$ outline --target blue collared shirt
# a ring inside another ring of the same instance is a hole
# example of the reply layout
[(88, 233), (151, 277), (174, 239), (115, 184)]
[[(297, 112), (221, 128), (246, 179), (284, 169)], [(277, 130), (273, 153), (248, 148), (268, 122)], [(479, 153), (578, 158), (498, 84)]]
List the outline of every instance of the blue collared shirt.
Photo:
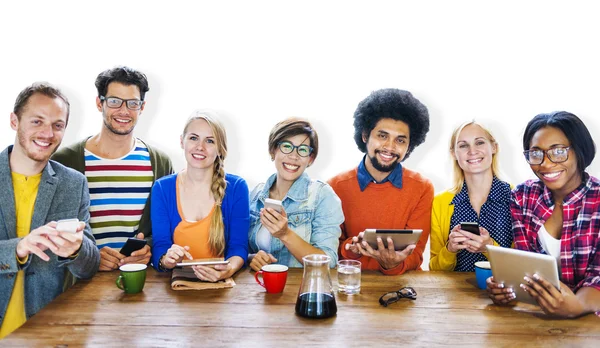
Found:
[(401, 189), (402, 187), (402, 166), (400, 162), (398, 162), (395, 168), (391, 171), (389, 175), (380, 182), (377, 182), (371, 175), (368, 171), (364, 163), (366, 159), (366, 154), (360, 163), (358, 167), (358, 180), (361, 192), (365, 190), (369, 183), (382, 184), (387, 182), (391, 182), (394, 187)]

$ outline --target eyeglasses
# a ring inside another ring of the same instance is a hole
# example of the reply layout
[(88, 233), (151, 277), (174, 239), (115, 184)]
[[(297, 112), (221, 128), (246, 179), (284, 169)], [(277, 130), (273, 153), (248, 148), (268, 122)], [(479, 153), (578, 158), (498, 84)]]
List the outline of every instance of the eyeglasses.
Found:
[(403, 298), (407, 298), (412, 300), (416, 300), (417, 294), (415, 290), (411, 287), (405, 287), (397, 291), (389, 292), (381, 296), (378, 302), (385, 307), (392, 303), (396, 302)]
[(543, 163), (545, 155), (552, 163), (560, 163), (564, 162), (568, 160), (568, 152), (570, 147), (559, 146), (547, 150), (543, 150), (539, 149), (523, 151), (523, 153), (527, 162), (532, 165), (539, 165)]
[(310, 156), (314, 149), (306, 144), (302, 144), (298, 146), (293, 145), (291, 142), (287, 141), (282, 141), (278, 143), (278, 144), (280, 151), (285, 154), (288, 154), (292, 152), (296, 149), (299, 156), (302, 157), (306, 157)]
[(110, 108), (119, 108), (122, 106), (123, 102), (126, 102), (126, 105), (128, 109), (133, 110), (140, 110), (144, 103), (145, 102), (137, 99), (122, 99), (115, 97), (109, 97), (107, 98), (103, 96), (99, 96), (101, 101), (106, 101), (107, 106)]

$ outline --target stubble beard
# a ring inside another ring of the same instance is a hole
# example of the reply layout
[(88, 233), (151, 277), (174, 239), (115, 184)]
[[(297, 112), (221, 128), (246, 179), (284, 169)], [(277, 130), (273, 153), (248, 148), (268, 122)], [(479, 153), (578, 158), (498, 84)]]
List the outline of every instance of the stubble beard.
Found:
[(44, 155), (31, 150), (31, 147), (35, 147), (37, 145), (30, 144), (28, 140), (26, 135), (24, 133), (20, 128), (17, 132), (17, 136), (20, 147), (22, 148), (28, 158), (34, 161), (42, 163), (47, 162), (50, 158), (57, 150), (61, 142), (58, 142), (53, 148), (48, 156), (44, 156)]

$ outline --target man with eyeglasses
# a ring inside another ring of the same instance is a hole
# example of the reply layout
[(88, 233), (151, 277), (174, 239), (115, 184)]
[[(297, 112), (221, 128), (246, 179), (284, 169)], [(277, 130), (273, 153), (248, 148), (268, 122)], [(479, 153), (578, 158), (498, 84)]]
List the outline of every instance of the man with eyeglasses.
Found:
[(90, 212), (91, 216), (90, 224), (101, 255), (100, 271), (108, 271), (117, 269), (122, 265), (130, 263), (148, 263), (151, 257), (150, 244), (126, 256), (119, 252), (129, 238), (147, 239), (151, 243), (151, 232), (149, 196), (154, 181), (173, 172), (172, 163), (166, 155), (133, 135), (133, 131), (145, 107), (145, 94), (149, 90), (147, 78), (143, 73), (124, 66), (119, 66), (99, 73), (95, 83), (97, 90), (96, 106), (103, 116), (103, 123), (100, 133), (58, 151), (52, 158), (57, 161), (77, 170), (86, 175), (89, 185), (91, 203)]
[[(422, 255), (429, 236), (431, 220), (431, 210), (434, 191), (432, 183), (421, 175), (402, 166), (401, 162), (408, 158), (411, 152), (424, 141), (429, 128), (429, 115), (426, 107), (409, 92), (396, 89), (383, 89), (374, 92), (359, 104), (354, 116), (355, 140), (358, 147), (365, 155), (358, 167), (332, 178), (329, 182), (341, 200), (345, 219), (342, 228), (339, 254), (341, 259), (356, 259), (361, 261), (363, 269), (378, 270), (387, 275), (401, 274), (409, 270), (419, 269), (423, 260)], [(387, 238), (387, 248), (379, 237), (377, 249), (372, 247), (362, 239), (366, 229), (421, 229), (422, 233), (416, 245), (411, 245), (402, 250), (395, 250), (392, 239)]]

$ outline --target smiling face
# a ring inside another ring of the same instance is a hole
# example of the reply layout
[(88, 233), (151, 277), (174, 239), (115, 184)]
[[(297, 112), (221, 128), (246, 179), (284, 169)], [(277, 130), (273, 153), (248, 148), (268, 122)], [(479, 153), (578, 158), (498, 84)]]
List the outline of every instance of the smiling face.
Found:
[(188, 165), (188, 168), (203, 169), (208, 169), (213, 168), (214, 163), (218, 155), (218, 145), (217, 147), (215, 136), (212, 129), (206, 120), (202, 119), (197, 119), (192, 121), (191, 121), (187, 127), (185, 134), (181, 136), (181, 146), (184, 151), (186, 161)]
[(487, 133), (478, 125), (471, 124), (464, 127), (458, 136), (452, 154), (458, 164), (465, 174), (478, 174), (492, 171), (492, 164), (493, 156), (496, 152), (496, 145), (488, 137)]
[[(582, 178), (577, 166), (577, 160), (573, 149), (568, 149), (568, 158), (565, 162), (559, 163), (555, 163), (549, 160), (545, 153), (544, 158), (542, 163), (538, 165), (529, 165), (535, 174), (548, 188), (554, 194), (563, 197), (576, 189), (582, 183)], [(567, 137), (560, 129), (553, 127), (545, 127), (538, 130), (532, 137), (529, 150), (546, 150), (560, 146), (567, 147), (571, 145)]]
[[(146, 104), (143, 104), (140, 110), (132, 110), (127, 107), (126, 102), (122, 103), (121, 107), (117, 108), (112, 108), (108, 107), (106, 101), (101, 101), (97, 96), (96, 101), (98, 110), (102, 112), (105, 127), (111, 132), (118, 135), (128, 135), (134, 130), (136, 123)], [(139, 88), (135, 85), (127, 85), (117, 82), (112, 82), (108, 85), (105, 97), (107, 98), (114, 97), (124, 100), (135, 99), (140, 100), (140, 93)]]
[(15, 114), (11, 112), (11, 128), (17, 132), (13, 153), (19, 154), (23, 154), (30, 159), (39, 162), (47, 162), (52, 154), (56, 151), (64, 136), (67, 120), (67, 107), (63, 100), (59, 98), (52, 98), (38, 93), (31, 96), (22, 111), (20, 118)]
[[(290, 184), (300, 177), (305, 170), (313, 161), (313, 155), (302, 157), (298, 155), (297, 148), (288, 154), (284, 154), (278, 147), (271, 154), (274, 159), (274, 163), (277, 171), (277, 178), (278, 182), (284, 181), (290, 183)], [(281, 141), (287, 141), (298, 147), (303, 144), (310, 146), (310, 138), (305, 133), (285, 138)]]
[(375, 179), (379, 180), (378, 176), (385, 176), (394, 169), (398, 162), (402, 161), (407, 153), (410, 141), (410, 130), (408, 125), (404, 122), (388, 118), (382, 118), (375, 126), (368, 136), (368, 139), (363, 133), (363, 141), (366, 142), (367, 156), (365, 163), (367, 169)]

